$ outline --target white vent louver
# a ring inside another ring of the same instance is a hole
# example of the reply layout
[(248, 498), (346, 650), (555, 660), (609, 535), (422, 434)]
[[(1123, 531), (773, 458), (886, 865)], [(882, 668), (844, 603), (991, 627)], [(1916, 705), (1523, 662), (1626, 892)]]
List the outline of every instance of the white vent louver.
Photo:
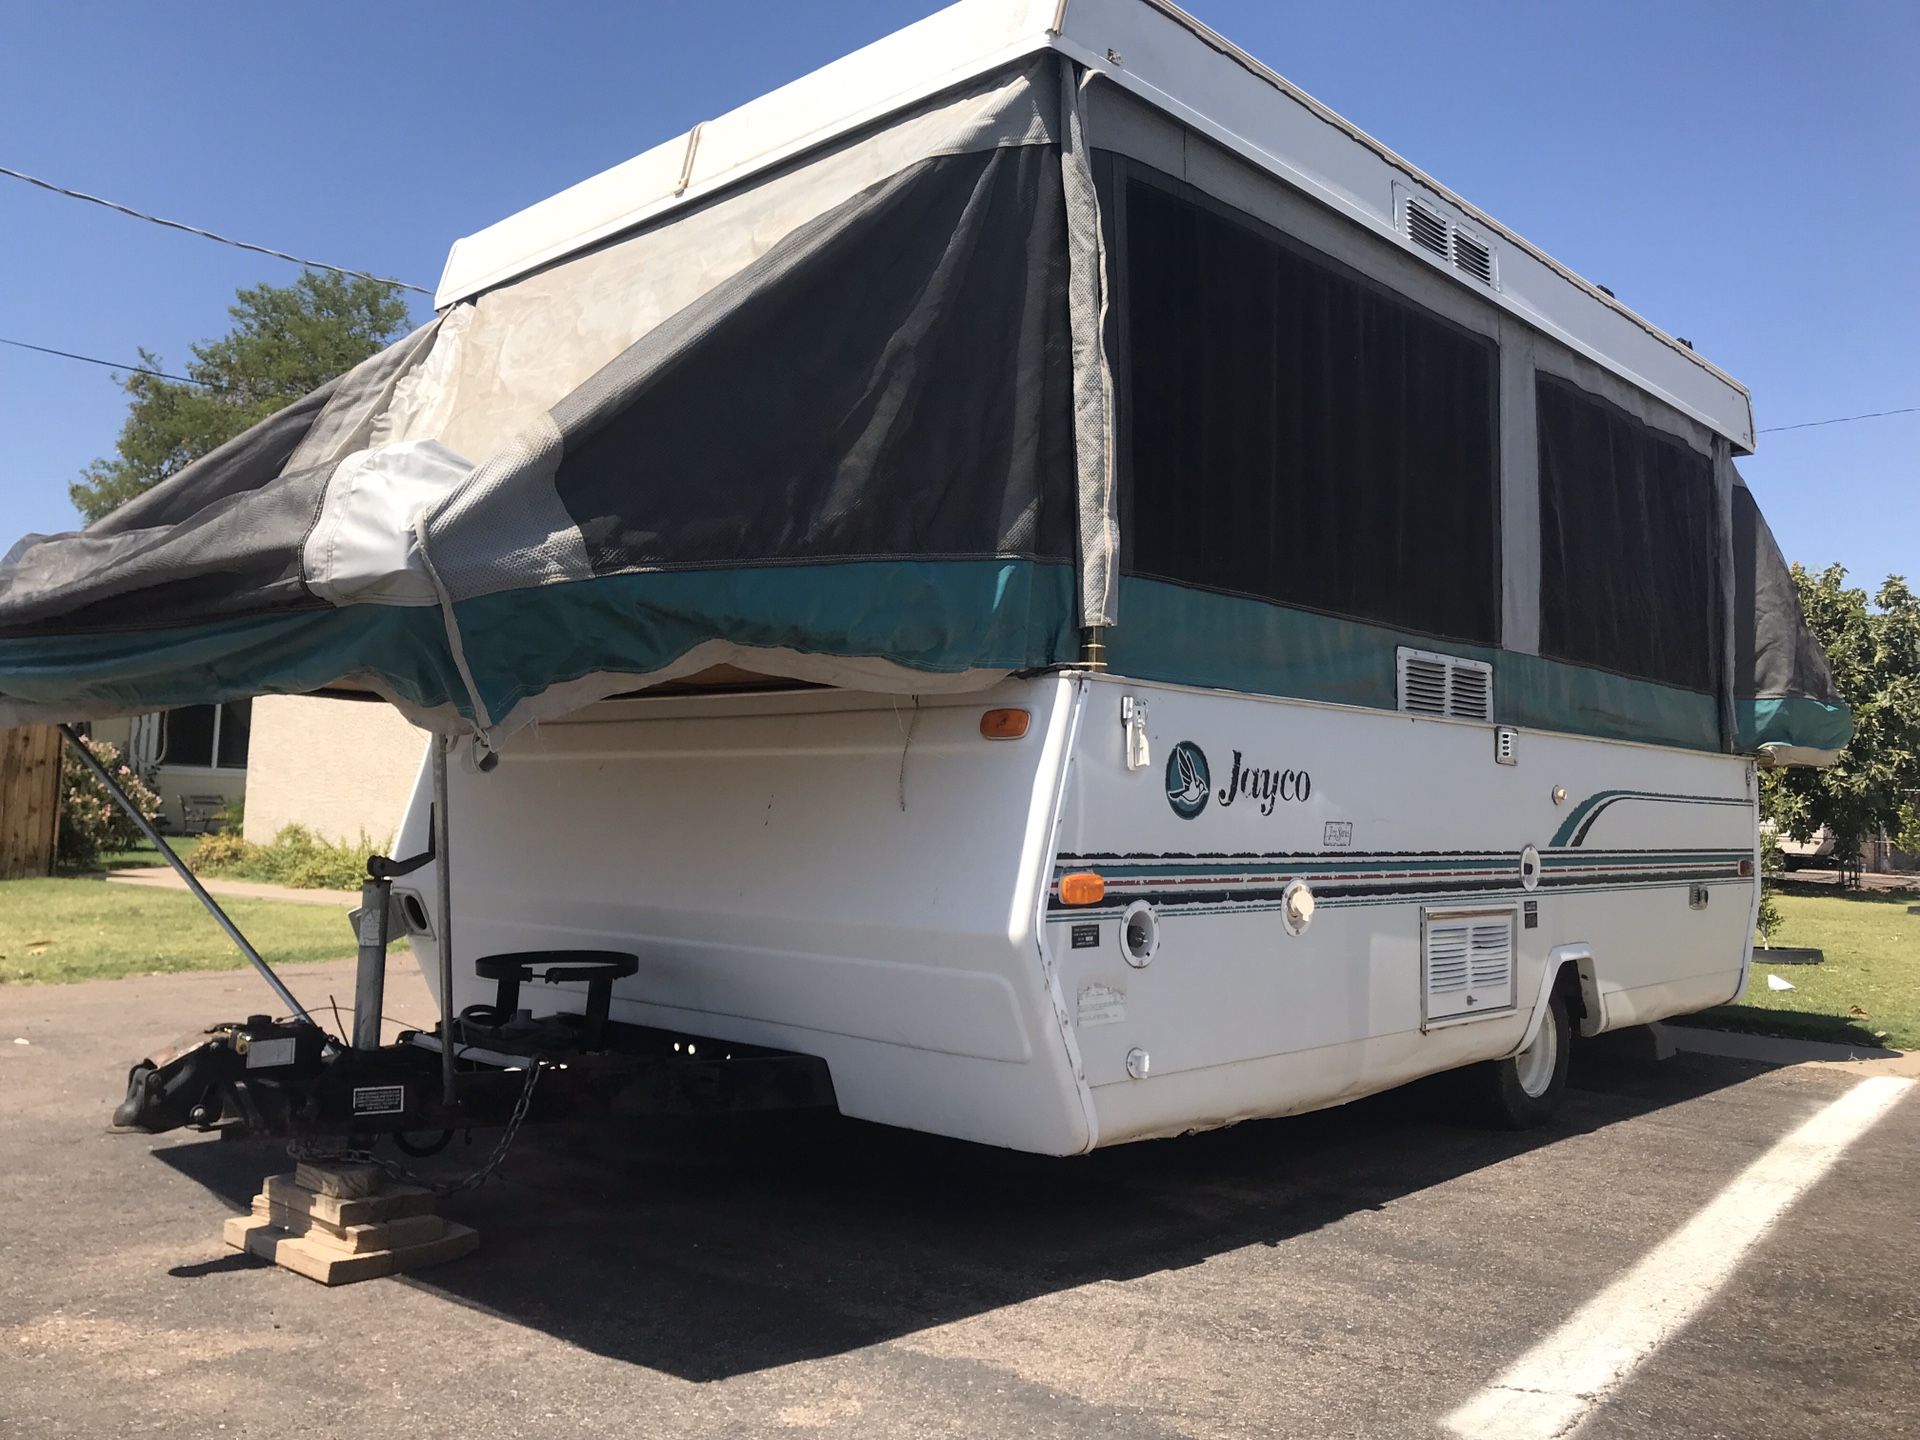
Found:
[(1449, 223), (1416, 197), (1408, 196), (1404, 208), (1404, 228), (1409, 238), (1416, 244), (1444, 258), (1449, 255)]
[(1491, 665), (1483, 662), (1402, 647), (1397, 650), (1397, 692), (1399, 709), (1409, 713), (1470, 720), (1489, 720), (1493, 712)]
[(1476, 237), (1456, 228), (1453, 234), (1453, 262), (1457, 268), (1482, 283), (1490, 286), (1493, 281), (1493, 263), (1491, 247)]
[(1423, 916), (1422, 950), (1426, 1019), (1429, 1023), (1497, 1013), (1514, 1009), (1514, 912), (1510, 910), (1428, 911)]
[(1497, 280), (1493, 249), (1490, 243), (1457, 225), (1435, 206), (1415, 194), (1402, 192), (1401, 225), (1410, 241), (1440, 258), (1479, 283), (1493, 287)]

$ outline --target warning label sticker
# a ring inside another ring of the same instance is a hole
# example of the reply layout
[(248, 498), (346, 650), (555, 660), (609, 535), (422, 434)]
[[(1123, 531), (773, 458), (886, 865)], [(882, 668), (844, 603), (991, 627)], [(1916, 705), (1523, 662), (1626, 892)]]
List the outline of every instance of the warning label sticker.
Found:
[(1118, 1023), (1124, 1020), (1126, 1015), (1126, 993), (1123, 989), (1099, 983), (1091, 983), (1080, 988), (1077, 995), (1076, 1022), (1078, 1026), (1085, 1028)]

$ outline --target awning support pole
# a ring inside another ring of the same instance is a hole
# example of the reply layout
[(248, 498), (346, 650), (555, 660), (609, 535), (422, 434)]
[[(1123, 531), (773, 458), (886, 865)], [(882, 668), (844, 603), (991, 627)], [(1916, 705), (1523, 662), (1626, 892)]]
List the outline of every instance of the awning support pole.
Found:
[(151, 823), (69, 724), (60, 724), (59, 729), (80, 759), (127, 813), (142, 834), (158, 851), (272, 989), (290, 1014), (309, 1024), (314, 1023), (311, 1016)]
[(455, 740), (452, 736), (436, 736), (431, 744), (434, 844), (436, 856), (437, 924), (443, 1100), (450, 1108), (455, 1102), (456, 1085), (453, 992), (453, 935), (451, 889), (451, 857), (448, 791), (448, 757)]
[(1096, 672), (1105, 672), (1107, 667), (1105, 636), (1105, 626), (1090, 626), (1082, 629), (1082, 651), (1079, 664), (1085, 670)]

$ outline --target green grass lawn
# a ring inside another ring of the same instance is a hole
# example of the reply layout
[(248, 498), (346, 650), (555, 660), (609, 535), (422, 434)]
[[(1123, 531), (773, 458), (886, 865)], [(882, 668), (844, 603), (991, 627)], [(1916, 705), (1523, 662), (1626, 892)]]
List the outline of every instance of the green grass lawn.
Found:
[[(110, 870), (114, 869), (164, 865), (168, 863), (159, 850), (143, 840), (127, 850), (106, 853), (101, 857), (103, 867)], [(204, 836), (199, 835), (166, 836), (169, 847), (184, 861), (189, 859)]]
[[(1756, 948), (1749, 983), (1741, 1002), (1709, 1010), (1685, 1022), (1724, 1029), (1858, 1045), (1882, 1045), (1898, 1049), (1920, 1049), (1920, 916), (1906, 913), (1913, 897), (1860, 893), (1811, 894), (1804, 888), (1778, 897), (1783, 922), (1772, 940), (1779, 946), (1815, 946), (1825, 950), (1825, 963), (1817, 965), (1768, 965), (1765, 949)], [(1790, 991), (1771, 991), (1765, 978), (1772, 972), (1796, 987)]]
[[(0, 984), (59, 982), (165, 972), (233, 968), (248, 962), (190, 894), (113, 884), (89, 876), (0, 882)], [(270, 964), (348, 958), (355, 953), (354, 935), (343, 910), (321, 906), (237, 899), (220, 903)]]
[[(167, 862), (158, 849), (141, 839), (133, 846), (125, 850), (103, 852), (95, 862), (85, 870), (62, 870), (63, 875), (97, 874), (102, 871), (144, 867), (165, 866)], [(166, 836), (171, 848), (184, 860), (190, 857), (203, 836)]]

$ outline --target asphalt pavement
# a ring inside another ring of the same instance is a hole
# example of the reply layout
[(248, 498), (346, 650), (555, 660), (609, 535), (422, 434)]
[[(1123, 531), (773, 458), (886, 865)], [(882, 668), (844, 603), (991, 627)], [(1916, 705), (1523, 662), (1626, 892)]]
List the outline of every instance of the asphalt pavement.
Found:
[[(626, 1132), (528, 1128), (499, 1178), (447, 1208), (483, 1234), (478, 1254), (438, 1269), (331, 1290), (224, 1249), (220, 1223), (288, 1160), (271, 1145), (106, 1133), (129, 1063), (199, 1025), (265, 1007), (248, 971), (0, 990), (0, 1436), (557, 1436), (750, 1436), (1447, 1437), (1447, 1420), (1806, 1123), (1862, 1081), (1857, 1070), (1682, 1054), (1663, 1061), (1635, 1042), (1587, 1051), (1559, 1119), (1527, 1135), (1489, 1134), (1459, 1121), (1449, 1087), (1431, 1083), (1320, 1114), (1055, 1161), (833, 1119), (639, 1127)], [(1681, 1324), (1582, 1412), (1584, 1438), (1920, 1436), (1920, 1093), (1903, 1097), (1803, 1192)], [(352, 998), (350, 963), (287, 972), (310, 1006)], [(424, 987), (396, 960), (388, 1008), (406, 1023), (432, 1020)], [(492, 1136), (445, 1156), (448, 1167), (478, 1163)]]

